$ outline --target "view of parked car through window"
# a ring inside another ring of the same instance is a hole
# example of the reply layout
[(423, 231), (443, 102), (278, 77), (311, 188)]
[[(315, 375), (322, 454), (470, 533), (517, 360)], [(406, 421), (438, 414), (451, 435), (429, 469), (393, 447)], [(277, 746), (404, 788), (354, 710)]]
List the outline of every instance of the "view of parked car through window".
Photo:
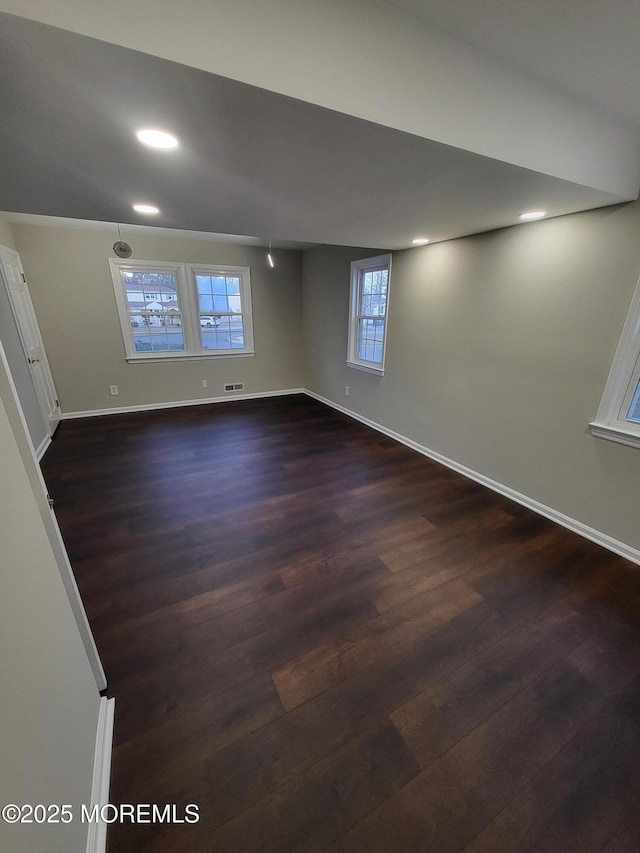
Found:
[(111, 259), (110, 264), (127, 357), (133, 359), (154, 359), (164, 357), (224, 356), (253, 354), (253, 339), (250, 271), (249, 267), (200, 265), (154, 261), (133, 262)]
[[(169, 273), (129, 271), (123, 273), (131, 326), (134, 330), (134, 344), (137, 352), (151, 352), (184, 351), (185, 345), (175, 275)], [(202, 345), (204, 349), (221, 349), (242, 348), (244, 344), (242, 315), (240, 310), (239, 277), (197, 275), (197, 281)], [(202, 313), (219, 307), (225, 314)]]
[(236, 275), (216, 275), (202, 274), (198, 272), (195, 276), (199, 309), (202, 346), (204, 350), (229, 349), (241, 349), (245, 347), (244, 326), (240, 293), (240, 278)]
[(212, 327), (217, 328), (220, 323), (220, 318), (217, 316), (210, 316), (200, 315), (200, 326), (203, 328), (208, 328)]

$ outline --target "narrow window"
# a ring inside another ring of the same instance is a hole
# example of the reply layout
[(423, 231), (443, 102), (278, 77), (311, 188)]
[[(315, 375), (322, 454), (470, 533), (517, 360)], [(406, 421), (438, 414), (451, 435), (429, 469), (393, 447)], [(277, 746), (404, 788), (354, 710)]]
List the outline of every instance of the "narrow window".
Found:
[(352, 262), (351, 267), (351, 289), (349, 335), (347, 364), (352, 367), (380, 374), (384, 373), (391, 265), (391, 255), (385, 255)]

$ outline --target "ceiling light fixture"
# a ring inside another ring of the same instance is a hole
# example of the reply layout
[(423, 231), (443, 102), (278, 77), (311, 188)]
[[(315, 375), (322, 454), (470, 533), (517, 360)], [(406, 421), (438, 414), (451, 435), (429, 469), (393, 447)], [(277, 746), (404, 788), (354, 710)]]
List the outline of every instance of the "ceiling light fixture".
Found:
[(531, 211), (520, 214), (519, 219), (526, 221), (534, 220), (542, 218), (546, 215), (546, 211), (537, 210), (539, 211)]
[(271, 268), (274, 268), (275, 264), (272, 256), (271, 245), (271, 241), (269, 241), (269, 250), (267, 254), (267, 259), (269, 264)]
[(411, 241), (415, 245), (423, 245), (429, 242), (429, 238), (421, 237), (420, 238), (416, 238)]
[(134, 211), (142, 214), (149, 215), (156, 215), (161, 211), (157, 207), (152, 205), (140, 203), (137, 203), (132, 205)]
[(169, 150), (176, 149), (179, 144), (177, 138), (168, 132), (152, 128), (143, 128), (136, 131), (136, 136), (141, 143), (149, 147), (162, 150)]

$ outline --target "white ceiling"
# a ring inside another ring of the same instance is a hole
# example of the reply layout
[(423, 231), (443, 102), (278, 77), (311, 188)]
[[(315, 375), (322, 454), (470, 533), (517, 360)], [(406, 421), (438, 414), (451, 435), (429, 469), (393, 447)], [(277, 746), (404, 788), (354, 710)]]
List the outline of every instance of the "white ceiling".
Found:
[[(426, 234), (433, 242), (513, 224), (522, 210), (542, 207), (552, 216), (614, 203), (634, 195), (604, 189), (605, 180), (562, 180), (562, 169), (541, 171), (493, 157), (431, 139), (114, 44), (0, 12), (0, 96), (3, 107), (0, 136), (4, 167), (0, 173), (0, 209), (23, 213), (125, 223), (152, 223), (130, 210), (134, 200), (157, 204), (162, 211), (152, 225), (191, 231), (249, 235), (263, 243), (271, 239), (279, 245), (317, 242), (394, 249), (410, 246), (412, 238)], [(464, 38), (490, 39), (491, 30), (471, 0), (446, 4), (421, 0), (395, 0), (394, 6), (408, 7), (411, 13), (428, 19)], [(176, 152), (152, 152), (137, 145), (132, 132), (143, 124), (165, 126), (179, 135), (183, 146)], [(554, 154), (588, 162), (587, 150), (578, 143)], [(526, 7), (517, 0), (478, 3), (498, 16), (501, 7)], [(449, 115), (462, 110), (462, 102), (448, 96), (442, 103)], [(465, 119), (470, 132), (482, 119), (476, 110)], [(493, 122), (497, 143), (512, 130)], [(467, 8), (480, 22), (475, 30), (461, 13)], [(546, 39), (543, 24), (531, 35)], [(506, 15), (517, 34), (517, 20)]]
[(484, 0), (391, 0), (397, 7), (413, 12), (432, 25), (496, 56), (608, 113), (615, 118), (640, 129), (640, 0)]

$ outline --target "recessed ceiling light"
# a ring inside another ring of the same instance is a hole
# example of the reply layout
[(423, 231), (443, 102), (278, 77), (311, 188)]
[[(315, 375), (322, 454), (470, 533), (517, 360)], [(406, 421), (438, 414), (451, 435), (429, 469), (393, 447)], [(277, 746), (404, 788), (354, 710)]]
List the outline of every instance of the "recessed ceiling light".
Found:
[(526, 221), (538, 219), (542, 218), (546, 215), (546, 211), (530, 211), (521, 214), (519, 218)]
[(160, 213), (159, 209), (155, 206), (147, 204), (138, 203), (131, 206), (136, 212), (149, 215), (154, 215)]
[(416, 238), (411, 241), (415, 245), (421, 245), (425, 244), (429, 242), (429, 238), (423, 237), (419, 237), (421, 238)]
[(179, 144), (177, 138), (168, 132), (157, 129), (149, 128), (142, 128), (137, 131), (136, 135), (138, 139), (142, 144), (158, 149), (168, 150), (177, 148)]

